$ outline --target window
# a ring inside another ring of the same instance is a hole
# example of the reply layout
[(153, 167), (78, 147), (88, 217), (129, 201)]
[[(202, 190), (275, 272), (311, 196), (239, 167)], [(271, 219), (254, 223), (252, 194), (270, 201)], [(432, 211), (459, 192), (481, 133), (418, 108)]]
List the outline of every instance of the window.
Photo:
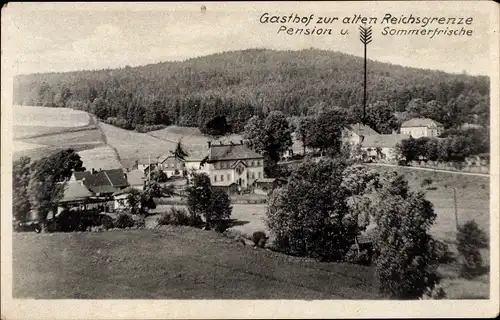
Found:
[(252, 179), (255, 179), (255, 174), (256, 173), (252, 172)]
[(214, 175), (214, 182), (218, 181), (217, 180), (217, 175)]
[(221, 175), (221, 181), (224, 181), (224, 175)]
[(254, 161), (251, 161), (251, 165), (253, 168), (254, 164)]
[(258, 178), (261, 178), (261, 172), (258, 172)]
[(249, 173), (248, 171), (246, 177), (247, 175), (247, 179), (249, 179)]
[(227, 174), (227, 180), (230, 181), (231, 180), (230, 175), (231, 174)]

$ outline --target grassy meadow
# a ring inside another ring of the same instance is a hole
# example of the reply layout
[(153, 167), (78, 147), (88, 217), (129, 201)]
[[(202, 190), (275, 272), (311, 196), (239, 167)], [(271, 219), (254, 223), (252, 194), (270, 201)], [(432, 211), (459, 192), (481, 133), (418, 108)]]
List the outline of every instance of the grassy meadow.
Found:
[(147, 160), (149, 155), (152, 161), (163, 155), (169, 154), (169, 151), (175, 149), (176, 143), (159, 139), (145, 133), (139, 133), (135, 131), (126, 130), (104, 123), (99, 123), (100, 126), (106, 138), (107, 144), (116, 150), (124, 167), (132, 167), (136, 160)]
[(28, 156), (35, 160), (47, 156), (64, 149), (71, 148), (78, 152), (86, 168), (96, 168), (109, 169), (123, 167), (114, 149), (106, 145), (106, 138), (100, 128), (95, 123), (94, 119), (86, 112), (63, 108), (29, 107), (13, 107), (14, 117), (14, 156), (14, 160), (22, 156)]
[(169, 228), (165, 230), (133, 230), (96, 233), (56, 233), (50, 234), (18, 233), (13, 235), (13, 298), (58, 299), (295, 299), (380, 299), (377, 282), (371, 268), (355, 265), (324, 263), (291, 257), (263, 249), (254, 249), (210, 231), (183, 227)]
[[(198, 128), (190, 127), (170, 126), (164, 129), (148, 132), (148, 134), (152, 136), (163, 140), (168, 141), (175, 143), (181, 140), (183, 144), (187, 146), (192, 148), (197, 146), (201, 146), (205, 147), (209, 141), (214, 140), (210, 137), (202, 134)], [(243, 139), (242, 135), (236, 134), (231, 134), (215, 140), (219, 141), (228, 142), (232, 141), (236, 143)]]

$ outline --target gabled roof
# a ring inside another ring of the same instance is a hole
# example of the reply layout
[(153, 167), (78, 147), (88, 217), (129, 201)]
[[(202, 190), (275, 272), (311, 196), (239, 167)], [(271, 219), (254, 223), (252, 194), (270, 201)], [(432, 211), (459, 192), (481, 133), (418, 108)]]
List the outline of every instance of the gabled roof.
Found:
[(245, 161), (239, 160), (235, 161), (231, 166), (231, 168), (234, 168), (240, 163), (246, 167), (248, 167), (248, 165)]
[(129, 171), (127, 174), (127, 178), (128, 184), (132, 186), (143, 185), (145, 180), (145, 175), (143, 171), (141, 170), (136, 169)]
[(93, 192), (96, 193), (112, 193), (116, 191), (121, 188), (128, 186), (128, 183), (124, 173), (123, 169), (111, 169), (109, 170), (102, 170), (93, 174), (89, 172), (84, 181), (85, 186)]
[(402, 128), (409, 127), (421, 127), (434, 128), (441, 127), (444, 125), (432, 119), (426, 118), (414, 118), (407, 121), (403, 122), (401, 126)]
[(363, 124), (357, 123), (358, 124), (353, 124), (347, 129), (354, 133), (360, 136), (379, 135), (379, 133), (374, 130), (370, 127)]
[(64, 193), (62, 199), (58, 202), (70, 202), (74, 201), (83, 200), (92, 196), (92, 194), (85, 186), (78, 182), (74, 181), (69, 181), (71, 182), (67, 182), (64, 188)]
[(76, 181), (80, 181), (87, 178), (91, 175), (91, 172), (87, 171), (75, 171), (73, 174), (75, 178)]
[(264, 157), (263, 156), (252, 150), (243, 144), (234, 144), (230, 145), (211, 145), (209, 153), (209, 158), (211, 161), (230, 160), (255, 159), (259, 159)]
[(373, 135), (365, 136), (363, 141), (361, 143), (361, 147), (378, 148), (376, 147), (385, 148), (393, 148), (400, 142), (405, 139), (409, 139), (411, 136), (404, 134), (388, 134), (386, 135)]

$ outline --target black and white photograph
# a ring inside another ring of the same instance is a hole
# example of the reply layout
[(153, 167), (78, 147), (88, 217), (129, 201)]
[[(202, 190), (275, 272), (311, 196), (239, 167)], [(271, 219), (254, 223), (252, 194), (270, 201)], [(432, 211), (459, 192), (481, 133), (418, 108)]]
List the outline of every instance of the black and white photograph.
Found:
[[(407, 316), (458, 315), (498, 316), (498, 246), (499, 10), (495, 2), (411, 2), (284, 2), (56, 3), (9, 3), (2, 8), (2, 253), (2, 318), (207, 318)], [(393, 301), (400, 312), (378, 306)], [(403, 306), (410, 301), (421, 303), (415, 311)]]

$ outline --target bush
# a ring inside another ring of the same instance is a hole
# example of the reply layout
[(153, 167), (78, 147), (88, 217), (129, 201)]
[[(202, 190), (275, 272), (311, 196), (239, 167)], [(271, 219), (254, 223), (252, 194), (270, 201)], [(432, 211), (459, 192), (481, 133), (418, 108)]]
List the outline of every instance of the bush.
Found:
[(369, 265), (371, 264), (371, 257), (369, 252), (365, 249), (358, 252), (358, 251), (355, 245), (353, 245), (346, 254), (345, 259), (345, 261), (352, 264)]
[(264, 248), (268, 239), (268, 238), (265, 233), (266, 232), (260, 231), (256, 231), (258, 232), (254, 232), (252, 236), (252, 240), (255, 246), (258, 247)]
[(157, 124), (159, 125), (135, 125), (135, 131), (142, 133), (150, 132), (151, 131), (160, 130), (166, 128), (166, 126), (161, 124)]
[(115, 227), (118, 228), (122, 229), (126, 228), (130, 228), (134, 226), (134, 221), (132, 217), (129, 214), (125, 213), (120, 213), (117, 217), (116, 221), (115, 222)]
[(114, 228), (114, 223), (112, 218), (106, 215), (102, 215), (100, 220), (100, 224), (102, 225), (105, 230)]
[(433, 182), (433, 180), (429, 178), (426, 178), (422, 181), (421, 186), (422, 187), (430, 186)]
[(163, 225), (186, 226), (195, 226), (197, 227), (203, 224), (203, 222), (199, 216), (190, 216), (185, 209), (181, 209), (172, 207), (169, 212), (163, 213), (157, 221), (159, 225)]
[(457, 249), (462, 259), (460, 274), (462, 277), (471, 278), (477, 275), (482, 268), (482, 258), (479, 249), (487, 247), (488, 243), (487, 237), (483, 230), (480, 229), (475, 221), (470, 220), (458, 228), (457, 239)]
[(454, 260), (451, 251), (449, 250), (449, 246), (445, 243), (441, 241), (438, 240), (434, 240), (434, 252), (436, 260), (440, 263), (445, 264), (450, 262)]

